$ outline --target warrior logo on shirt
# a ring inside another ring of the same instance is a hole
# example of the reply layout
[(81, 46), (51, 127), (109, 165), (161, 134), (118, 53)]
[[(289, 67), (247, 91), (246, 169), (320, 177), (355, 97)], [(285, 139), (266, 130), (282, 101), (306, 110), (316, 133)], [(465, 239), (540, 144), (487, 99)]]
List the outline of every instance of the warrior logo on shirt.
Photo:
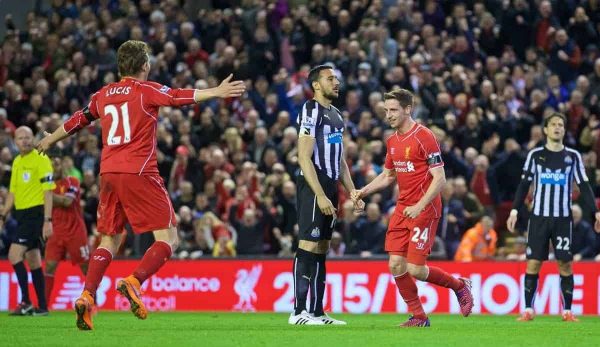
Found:
[(411, 147), (409, 146), (405, 148), (405, 159), (409, 159)]

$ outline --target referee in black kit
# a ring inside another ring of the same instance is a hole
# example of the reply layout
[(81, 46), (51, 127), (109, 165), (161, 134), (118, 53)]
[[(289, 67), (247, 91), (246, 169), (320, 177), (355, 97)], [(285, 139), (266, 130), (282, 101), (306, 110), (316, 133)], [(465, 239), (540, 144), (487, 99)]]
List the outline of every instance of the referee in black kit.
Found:
[[(344, 325), (346, 322), (331, 318), (323, 310), (323, 299), (325, 288), (326, 270), (325, 261), (336, 219), (337, 193), (337, 184), (339, 180), (349, 193), (355, 188), (343, 152), (343, 134), (345, 126), (341, 113), (337, 108), (331, 105), (332, 101), (338, 97), (340, 83), (330, 65), (320, 65), (311, 69), (308, 78), (311, 87), (314, 92), (314, 98), (304, 103), (299, 119), (298, 159), (301, 171), (297, 177), (297, 196), (299, 235), (299, 244), (294, 261), (293, 267), (295, 300), (294, 311), (289, 318), (288, 323), (294, 325)], [(360, 201), (355, 207), (357, 214), (364, 209), (364, 202)], [(311, 300), (308, 312), (306, 306), (307, 296), (309, 289), (311, 293)]]
[(591, 210), (595, 212), (595, 230), (600, 233), (600, 212), (597, 212), (594, 195), (588, 180), (580, 154), (575, 150), (564, 146), (563, 141), (565, 134), (566, 117), (560, 113), (554, 113), (545, 119), (543, 131), (546, 137), (546, 145), (532, 149), (528, 154), (523, 170), (522, 178), (515, 195), (515, 199), (507, 223), (509, 231), (514, 232), (519, 209), (523, 207), (524, 200), (528, 192), (530, 184), (534, 181), (533, 204), (528, 225), (527, 256), (527, 264), (524, 285), (526, 309), (518, 321), (531, 321), (534, 317), (532, 303), (536, 292), (539, 272), (543, 261), (548, 259), (549, 242), (553, 243), (554, 253), (558, 263), (563, 301), (562, 321), (579, 321), (571, 312), (574, 285), (572, 267), (573, 254), (571, 250), (572, 238), (572, 216), (571, 209), (572, 183), (574, 178), (581, 193), (582, 203), (588, 205)]
[[(8, 257), (14, 269), (21, 291), (22, 302), (9, 315), (48, 315), (48, 310), (45, 295), (41, 255), (42, 239), (46, 239), (52, 235), (52, 192), (55, 187), (53, 180), (53, 169), (49, 158), (33, 148), (33, 133), (29, 127), (21, 126), (15, 130), (15, 141), (20, 153), (13, 161), (9, 193), (4, 205), (0, 210), (0, 230), (3, 226), (4, 220), (14, 205), (15, 209), (14, 216), (18, 223), (16, 239), (10, 246)], [(38, 307), (34, 309), (29, 296), (27, 271), (23, 260), (27, 260), (30, 270), (38, 302)]]

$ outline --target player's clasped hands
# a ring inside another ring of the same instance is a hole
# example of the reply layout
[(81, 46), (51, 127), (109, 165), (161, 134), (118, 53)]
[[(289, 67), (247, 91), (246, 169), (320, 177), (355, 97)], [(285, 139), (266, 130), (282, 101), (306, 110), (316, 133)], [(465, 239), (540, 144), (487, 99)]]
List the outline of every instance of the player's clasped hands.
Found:
[(365, 208), (365, 202), (361, 199), (362, 197), (363, 192), (360, 190), (355, 189), (350, 192), (350, 197), (354, 204), (354, 214), (356, 215), (360, 215), (364, 212)]
[(219, 93), (222, 98), (236, 97), (240, 97), (245, 91), (246, 87), (244, 81), (239, 80), (231, 81), (234, 75), (230, 74), (227, 78), (225, 78), (217, 88), (219, 89)]
[(362, 191), (360, 190), (355, 189), (351, 191), (350, 196), (351, 200), (356, 204), (356, 202), (362, 198)]
[(354, 209), (353, 213), (358, 216), (362, 215), (364, 213), (365, 209), (365, 203), (363, 200), (359, 200), (355, 202), (354, 203)]

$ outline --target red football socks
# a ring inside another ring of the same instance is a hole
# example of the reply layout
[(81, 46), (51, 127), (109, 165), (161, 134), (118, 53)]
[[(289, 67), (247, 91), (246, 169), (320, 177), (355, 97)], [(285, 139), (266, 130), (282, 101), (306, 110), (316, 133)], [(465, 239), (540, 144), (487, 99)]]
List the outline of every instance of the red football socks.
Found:
[(460, 289), (464, 286), (464, 283), (460, 280), (448, 274), (448, 273), (437, 267), (429, 267), (429, 274), (426, 280), (427, 282), (435, 284), (446, 288), (450, 288), (456, 291)]
[(141, 284), (148, 278), (157, 272), (171, 256), (172, 253), (171, 246), (167, 243), (163, 241), (155, 241), (153, 245), (147, 250), (140, 263), (133, 273), (133, 275)]
[(409, 310), (415, 318), (425, 319), (427, 317), (424, 311), (418, 294), (418, 290), (416, 285), (412, 277), (407, 272), (402, 275), (394, 277), (395, 281), (400, 293), (407, 305)]
[(112, 253), (108, 249), (99, 247), (91, 254), (90, 258), (88, 271), (86, 276), (85, 285), (85, 289), (95, 298), (96, 291), (102, 279), (105, 272), (109, 265), (112, 260)]
[(50, 304), (50, 299), (53, 288), (54, 282), (54, 275), (45, 274), (44, 279), (45, 277), (45, 295), (47, 303)]

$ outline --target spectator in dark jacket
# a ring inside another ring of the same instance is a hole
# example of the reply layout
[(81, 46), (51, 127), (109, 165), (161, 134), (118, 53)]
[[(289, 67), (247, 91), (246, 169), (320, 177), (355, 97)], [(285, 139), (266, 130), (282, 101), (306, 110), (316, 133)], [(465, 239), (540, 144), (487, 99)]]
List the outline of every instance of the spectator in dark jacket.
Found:
[(264, 234), (265, 230), (264, 217), (262, 211), (251, 208), (244, 209), (241, 220), (236, 217), (238, 211), (238, 205), (233, 205), (230, 210), (229, 220), (231, 224), (235, 229), (237, 233), (237, 244), (236, 246), (237, 254), (242, 255), (254, 255), (263, 253), (264, 241)]
[(590, 21), (583, 7), (577, 7), (575, 11), (574, 15), (570, 20), (570, 24), (568, 28), (568, 35), (573, 38), (575, 42), (580, 49), (585, 49), (590, 44), (596, 43), (598, 37), (596, 29), (594, 27), (594, 23)]
[(381, 214), (379, 206), (375, 203), (368, 203), (366, 210), (366, 217), (363, 217), (356, 221), (353, 230), (355, 240), (357, 241), (356, 246), (356, 251), (361, 257), (365, 258), (370, 257), (374, 254), (379, 254), (384, 253), (384, 241), (387, 228), (381, 221)]
[(581, 51), (575, 42), (568, 37), (567, 32), (563, 29), (559, 29), (556, 34), (556, 39), (549, 54), (550, 56), (549, 68), (558, 75), (563, 83), (568, 84), (574, 81), (577, 75), (576, 74), (577, 69), (581, 62)]

